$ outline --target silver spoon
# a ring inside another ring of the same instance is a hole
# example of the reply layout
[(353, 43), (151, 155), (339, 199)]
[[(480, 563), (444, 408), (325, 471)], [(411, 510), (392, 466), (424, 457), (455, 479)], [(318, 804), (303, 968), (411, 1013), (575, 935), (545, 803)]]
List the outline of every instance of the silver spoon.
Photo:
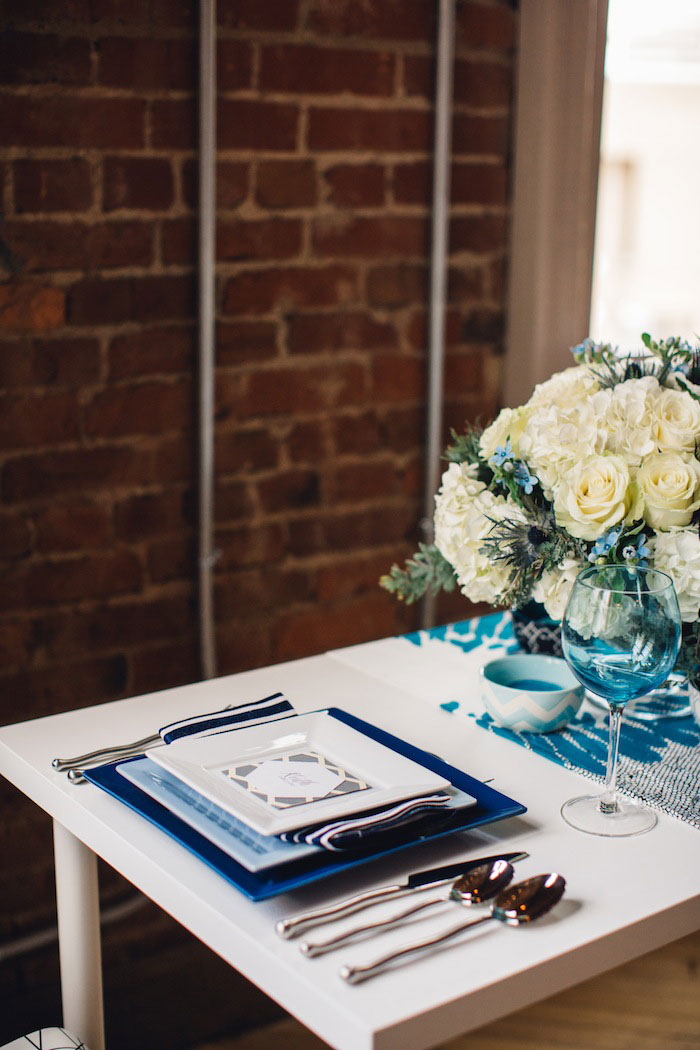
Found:
[(319, 956), (335, 949), (363, 934), (392, 928), (407, 918), (425, 911), (434, 906), (452, 900), (466, 906), (483, 903), (496, 897), (510, 882), (514, 873), (514, 867), (502, 858), (479, 866), (457, 879), (453, 884), (447, 897), (443, 896), (433, 898), (413, 906), (387, 919), (361, 925), (324, 941), (316, 942), (302, 941), (299, 946), (302, 953), (308, 957)]
[(382, 971), (386, 965), (401, 957), (426, 951), (438, 944), (451, 940), (465, 930), (495, 919), (508, 925), (515, 926), (535, 920), (550, 910), (562, 897), (566, 885), (564, 877), (556, 873), (547, 873), (531, 878), (507, 888), (498, 895), (488, 915), (478, 919), (461, 923), (434, 937), (410, 944), (368, 963), (355, 966), (343, 965), (339, 972), (341, 978), (351, 984), (359, 983)]

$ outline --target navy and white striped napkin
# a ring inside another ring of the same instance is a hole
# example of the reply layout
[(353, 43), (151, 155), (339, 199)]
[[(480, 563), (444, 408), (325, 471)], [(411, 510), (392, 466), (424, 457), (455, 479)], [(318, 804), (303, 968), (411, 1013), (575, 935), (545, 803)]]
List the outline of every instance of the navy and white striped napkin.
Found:
[[(450, 794), (439, 792), (372, 809), (355, 816), (314, 825), (280, 835), (282, 841), (290, 843), (305, 843), (333, 851), (376, 849), (392, 843), (408, 832), (417, 835), (433, 829), (436, 817), (443, 815), (449, 818), (455, 811), (450, 805), (454, 800)], [(206, 737), (286, 718), (297, 713), (281, 691), (260, 700), (221, 710), (197, 715), (168, 724), (159, 730), (159, 734), (166, 745), (184, 738)]]
[(165, 744), (187, 737), (204, 737), (235, 729), (273, 721), (295, 714), (294, 708), (280, 691), (260, 700), (234, 707), (228, 707), (222, 710), (198, 715), (171, 723), (160, 729), (159, 733)]
[(452, 796), (443, 792), (432, 795), (420, 797), (321, 825), (311, 826), (280, 834), (281, 841), (292, 843), (303, 843), (320, 846), (330, 851), (342, 851), (374, 848), (387, 841), (397, 833), (403, 834), (409, 827), (413, 834), (418, 834), (423, 827), (432, 829), (436, 812), (443, 815), (452, 802)]

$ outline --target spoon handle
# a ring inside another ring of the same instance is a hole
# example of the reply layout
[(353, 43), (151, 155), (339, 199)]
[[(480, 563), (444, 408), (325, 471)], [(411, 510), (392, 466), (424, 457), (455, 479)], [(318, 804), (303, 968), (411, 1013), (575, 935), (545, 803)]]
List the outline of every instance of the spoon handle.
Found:
[(482, 924), (491, 920), (494, 916), (490, 914), (481, 918), (464, 922), (450, 928), (437, 936), (412, 943), (367, 963), (354, 966), (346, 965), (341, 967), (339, 974), (342, 979), (351, 984), (355, 984), (370, 978), (382, 971), (387, 964), (407, 955), (420, 954), (430, 949), (434, 946), (450, 940), (459, 935), (465, 930)]
[[(275, 928), (278, 934), (285, 939), (291, 938), (314, 926), (346, 917), (373, 904), (401, 897), (418, 891), (418, 887), (412, 887), (405, 884), (396, 884), (373, 889), (324, 907), (278, 921)], [(454, 878), (444, 878), (419, 888), (426, 889), (449, 884)]]
[(302, 941), (299, 946), (301, 953), (308, 957), (315, 957), (326, 953), (349, 942), (364, 933), (392, 928), (400, 923), (405, 919), (428, 909), (437, 904), (445, 903), (448, 898), (442, 896), (421, 902), (386, 919), (368, 923), (355, 927), (334, 937), (318, 942)]

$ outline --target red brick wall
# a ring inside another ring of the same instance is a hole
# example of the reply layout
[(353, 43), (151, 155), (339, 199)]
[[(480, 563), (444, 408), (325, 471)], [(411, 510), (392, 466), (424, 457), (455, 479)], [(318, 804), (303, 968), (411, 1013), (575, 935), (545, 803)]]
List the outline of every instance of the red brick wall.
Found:
[[(8, 0), (0, 48), (0, 188), (4, 221), (0, 258), (0, 559), (0, 724), (197, 679), (194, 597), (195, 394), (196, 6), (192, 0), (71, 0), (58, 4)], [(217, 546), (216, 609), (221, 674), (396, 632), (414, 624), (416, 618), (377, 589), (378, 575), (412, 550), (420, 534), (435, 20), (435, 0), (219, 0), (216, 489)], [(446, 385), (448, 425), (494, 411), (498, 395), (506, 249), (514, 12), (506, 0), (458, 0)], [(48, 827), (12, 789), (0, 787), (0, 942), (50, 920), (53, 909)], [(48, 963), (34, 958), (0, 968), (0, 995), (18, 1004), (42, 999)], [(130, 933), (107, 932), (106, 952), (117, 967)], [(32, 862), (9, 862), (19, 840), (32, 843)], [(106, 896), (124, 889), (106, 873)]]

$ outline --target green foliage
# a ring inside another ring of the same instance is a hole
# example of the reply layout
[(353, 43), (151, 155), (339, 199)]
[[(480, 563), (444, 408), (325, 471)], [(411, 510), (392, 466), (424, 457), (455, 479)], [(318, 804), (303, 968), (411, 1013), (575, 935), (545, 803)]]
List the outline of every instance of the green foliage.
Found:
[(450, 432), (452, 442), (447, 448), (443, 458), (449, 462), (462, 463), (482, 463), (479, 444), (482, 431), (476, 427), (470, 427), (462, 434), (457, 433), (453, 428)]
[(597, 343), (588, 337), (580, 344), (572, 349), (572, 354), (577, 364), (590, 366), (594, 364), (607, 366), (610, 362), (615, 360), (617, 350), (611, 343)]
[(602, 387), (610, 388), (631, 379), (652, 376), (663, 386), (672, 374), (683, 388), (687, 390), (684, 376), (694, 383), (700, 376), (700, 362), (698, 348), (694, 348), (685, 340), (678, 336), (655, 341), (649, 333), (642, 333), (641, 341), (645, 349), (625, 356), (609, 343), (596, 343), (589, 338), (571, 351), (578, 364), (586, 364)]
[(672, 372), (677, 380), (686, 375), (693, 384), (700, 375), (700, 364), (697, 348), (693, 348), (688, 342), (676, 336), (661, 340), (654, 340), (649, 333), (642, 333), (641, 341), (645, 349), (625, 356), (609, 343), (596, 343), (589, 338), (571, 351), (578, 364), (586, 364), (602, 387), (609, 388), (631, 379), (652, 376), (663, 386)]
[(419, 550), (414, 556), (408, 559), (404, 569), (395, 564), (391, 567), (390, 572), (380, 578), (380, 586), (409, 605), (421, 598), (429, 591), (436, 593), (442, 590), (449, 592), (454, 591), (457, 581), (452, 567), (435, 546), (419, 543)]
[(684, 376), (676, 375), (676, 381), (683, 391), (684, 391), (693, 399), (700, 402), (700, 391), (695, 388), (698, 384), (698, 380), (693, 380), (689, 382)]
[(677, 336), (655, 342), (648, 333), (643, 333), (641, 338), (646, 348), (659, 362), (658, 370), (653, 373), (662, 386), (671, 371), (687, 371), (692, 365), (697, 352), (689, 343)]

